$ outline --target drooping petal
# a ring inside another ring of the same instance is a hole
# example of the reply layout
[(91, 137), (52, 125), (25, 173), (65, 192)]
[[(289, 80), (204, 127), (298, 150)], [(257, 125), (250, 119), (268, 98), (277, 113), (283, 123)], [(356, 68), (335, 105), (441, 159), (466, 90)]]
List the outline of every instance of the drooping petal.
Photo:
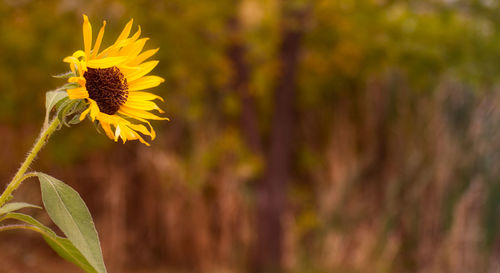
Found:
[(144, 125), (138, 124), (131, 124), (127, 126), (129, 127), (135, 131), (137, 131), (145, 135), (152, 136), (153, 134), (147, 130), (147, 129)]
[[(156, 136), (156, 133), (154, 129), (149, 121), (143, 118), (138, 117), (134, 116), (135, 117), (130, 116), (123, 112), (121, 112), (119, 111), (120, 114), (127, 116), (132, 119), (134, 119), (138, 121), (142, 122), (148, 125), (150, 133), (151, 139), (154, 140)], [(168, 117), (167, 120), (169, 120)]]
[(63, 58), (63, 62), (69, 63), (70, 68), (73, 73), (77, 70), (78, 62), (80, 61), (74, 57), (70, 56)]
[(137, 135), (139, 141), (145, 145), (149, 147), (151, 145), (143, 139), (140, 135)]
[(102, 121), (100, 121), (100, 124), (108, 138), (113, 139), (114, 139), (114, 135), (111, 129), (111, 128), (110, 124)]
[(72, 56), (67, 56), (69, 57), (65, 57), (63, 60), (63, 62), (70, 63), (70, 64), (78, 61), (78, 59)]
[(133, 118), (140, 118), (152, 120), (168, 120), (168, 118), (166, 118), (160, 117), (156, 115), (146, 111), (132, 108), (125, 105), (122, 105), (120, 108), (119, 113), (122, 113)]
[(81, 50), (78, 50), (74, 52), (72, 56), (78, 59), (79, 61), (82, 58), (86, 60), (87, 59), (86, 54), (85, 52)]
[(80, 121), (83, 121), (83, 118), (84, 120), (90, 111), (90, 107), (88, 108), (84, 111), (81, 113), (80, 118), (79, 116)]
[(97, 118), (99, 121), (103, 121), (107, 123), (115, 125), (115, 126), (119, 124), (123, 124), (127, 125), (131, 123), (130, 122), (116, 115), (110, 115), (100, 112), (97, 117)]
[[(136, 132), (132, 129), (127, 127), (128, 126), (124, 126), (122, 129), (121, 133), (122, 139), (131, 140), (138, 140), (142, 143), (148, 146), (149, 146), (149, 143), (148, 143)], [(124, 141), (125, 143), (125, 140)]]
[(100, 113), (100, 111), (96, 102), (90, 99), (89, 98), (90, 104), (90, 116), (93, 122), (96, 118)]

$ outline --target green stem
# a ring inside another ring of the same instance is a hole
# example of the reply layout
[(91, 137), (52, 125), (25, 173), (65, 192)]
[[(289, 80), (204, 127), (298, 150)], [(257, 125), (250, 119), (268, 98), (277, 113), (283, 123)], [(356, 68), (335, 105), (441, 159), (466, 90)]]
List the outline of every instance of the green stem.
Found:
[(26, 229), (30, 230), (39, 231), (39, 229), (35, 227), (21, 224), (14, 224), (10, 225), (6, 225), (0, 226), (0, 232), (5, 231), (17, 229)]
[(59, 119), (56, 116), (49, 124), (49, 125), (43, 128), (40, 134), (33, 147), (19, 169), (14, 177), (9, 183), (7, 187), (1, 195), (0, 198), (0, 207), (2, 207), (10, 196), (11, 196), (12, 192), (16, 190), (24, 179), (30, 177), (31, 175), (26, 177), (24, 176), (33, 161), (36, 157), (38, 153), (58, 127), (60, 123)]

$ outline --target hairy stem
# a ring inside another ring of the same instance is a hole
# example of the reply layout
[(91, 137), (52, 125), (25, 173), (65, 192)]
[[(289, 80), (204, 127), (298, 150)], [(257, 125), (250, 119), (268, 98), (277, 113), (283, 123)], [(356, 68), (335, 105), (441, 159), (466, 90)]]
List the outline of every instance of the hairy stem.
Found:
[(12, 192), (16, 190), (20, 185), (23, 180), (31, 176), (25, 176), (26, 172), (36, 157), (38, 153), (43, 147), (50, 137), (55, 131), (58, 127), (60, 123), (59, 119), (56, 116), (49, 124), (48, 126), (44, 126), (40, 134), (33, 147), (19, 169), (14, 177), (10, 182), (0, 197), (0, 207), (2, 207), (10, 196), (11, 196)]

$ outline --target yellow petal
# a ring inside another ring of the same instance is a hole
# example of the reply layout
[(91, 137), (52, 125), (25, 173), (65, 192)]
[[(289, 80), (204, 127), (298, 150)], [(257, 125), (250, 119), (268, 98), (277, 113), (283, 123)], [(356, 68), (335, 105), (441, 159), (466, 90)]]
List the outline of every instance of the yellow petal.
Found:
[(140, 70), (142, 68), (139, 66), (132, 66), (134, 67), (129, 66), (125, 66), (122, 64), (118, 66), (118, 67), (120, 71), (121, 72), (126, 76), (131, 74)]
[(88, 98), (89, 96), (88, 92), (87, 91), (84, 87), (78, 87), (80, 88), (68, 89), (67, 88), (68, 97), (71, 99), (79, 99)]
[(142, 137), (138, 136), (138, 140), (142, 143), (149, 147), (151, 145), (149, 143), (145, 141)]
[(134, 59), (126, 63), (127, 65), (134, 66), (141, 64), (144, 61), (155, 54), (159, 49), (158, 47), (157, 49), (153, 49), (145, 51), (139, 55)]
[(87, 62), (87, 66), (93, 68), (107, 68), (115, 66), (125, 61), (128, 58), (125, 56), (118, 56), (116, 57), (109, 57), (101, 59), (97, 59), (91, 60)]
[(68, 82), (75, 82), (79, 84), (81, 86), (85, 86), (86, 82), (86, 81), (84, 77), (70, 77), (68, 80)]
[(83, 75), (86, 70), (87, 72), (87, 68), (86, 61), (80, 61), (78, 64), (77, 69), (78, 67), (79, 75)]
[(114, 136), (112, 131), (111, 128), (110, 124), (102, 121), (100, 121), (101, 126), (103, 129), (108, 138), (113, 139), (114, 139)]
[(151, 132), (149, 132), (145, 126), (140, 124), (131, 124), (127, 126), (129, 127), (135, 131), (137, 131), (145, 135), (151, 136), (154, 134)]
[(160, 77), (156, 76), (146, 76), (130, 82), (128, 83), (129, 87), (128, 91), (133, 91), (146, 89), (150, 88), (155, 87), (164, 82), (164, 79)]
[(148, 146), (149, 146), (149, 143), (148, 143), (138, 134), (132, 129), (125, 127), (126, 128), (122, 128), (122, 135), (125, 135), (125, 138), (129, 140), (138, 140), (142, 143)]
[[(156, 136), (156, 133), (153, 128), (151, 124), (148, 120), (138, 117), (134, 117), (130, 116), (125, 113), (121, 111), (118, 111), (119, 113), (139, 121), (146, 123), (148, 125), (150, 132), (151, 139), (154, 140)], [(169, 120), (168, 117), (167, 120)]]
[(152, 110), (158, 110), (161, 112), (163, 112), (154, 102), (150, 101), (135, 101), (127, 100), (127, 101), (124, 105), (128, 107), (136, 109), (149, 111)]
[(96, 118), (100, 113), (100, 111), (96, 102), (90, 99), (89, 98), (90, 102), (90, 116), (93, 122)]
[(119, 55), (125, 55), (129, 57), (130, 58), (135, 58), (142, 50), (147, 40), (149, 40), (149, 38), (142, 38), (133, 43), (129, 44), (128, 46), (124, 47), (120, 50)]
[(76, 72), (74, 71), (76, 70), (78, 65), (77, 63), (79, 62), (75, 57), (69, 56), (63, 59), (64, 62), (69, 63), (70, 68), (72, 72)]
[(98, 120), (101, 121), (111, 124), (116, 125), (114, 126), (121, 124), (127, 125), (131, 123), (130, 122), (116, 115), (110, 115), (100, 112), (97, 117)]
[[(115, 142), (117, 141), (119, 136), (120, 136), (121, 132), (121, 130), (120, 125), (117, 125), (115, 130), (114, 137)], [(123, 143), (125, 143), (126, 140), (127, 139), (122, 136)]]
[(130, 39), (133, 41), (136, 41), (139, 37), (141, 33), (141, 28), (142, 27), (138, 26), (138, 29)]
[(159, 62), (160, 61), (154, 60), (156, 61), (152, 61), (146, 62), (140, 65), (140, 69), (133, 72), (127, 75), (126, 74), (127, 81), (131, 82), (145, 75), (155, 68)]
[(92, 52), (92, 58), (95, 58), (100, 48), (101, 42), (102, 44), (102, 39), (104, 34), (106, 23), (106, 21), (103, 21), (103, 24), (101, 28), (97, 37), (96, 42), (94, 46), (94, 48)]
[(64, 62), (72, 64), (79, 62), (80, 61), (76, 58), (72, 56), (68, 56), (69, 57), (65, 57), (63, 60)]
[(168, 120), (168, 118), (164, 118), (157, 116), (156, 115), (146, 111), (132, 108), (125, 105), (122, 105), (120, 108), (119, 113), (129, 116), (133, 118), (139, 118), (153, 120)]
[(86, 60), (87, 59), (86, 54), (85, 52), (81, 50), (78, 50), (74, 52), (72, 56), (78, 59), (83, 58)]
[(85, 54), (87, 57), (87, 59), (90, 58), (90, 53), (92, 41), (92, 30), (91, 25), (86, 15), (83, 15), (84, 20), (83, 27), (84, 46), (85, 50)]
[(143, 139), (139, 134), (136, 134), (136, 139), (139, 140), (139, 141), (147, 146), (150, 146), (150, 144)]
[(147, 125), (148, 124), (150, 131), (151, 135), (149, 136), (151, 136), (151, 140), (154, 140), (156, 136), (156, 133), (150, 123), (151, 122), (146, 121)]
[(133, 23), (133, 19), (131, 19), (126, 25), (117, 39), (115, 43), (115, 44), (122, 40), (126, 39), (129, 36), (131, 28)]
[[(123, 126), (124, 127), (120, 127), (120, 131), (118, 132), (121, 139), (122, 139), (123, 143), (126, 143), (127, 140), (133, 140), (137, 138), (135, 134), (129, 129), (127, 127)], [(116, 132), (115, 133), (116, 135)]]
[(88, 108), (84, 111), (81, 113), (80, 117), (80, 121), (82, 121), (87, 116), (90, 111), (90, 107)]
[(119, 50), (123, 47), (127, 46), (132, 43), (136, 41), (131, 38), (129, 39), (125, 39), (118, 42), (112, 45), (104, 50), (100, 53), (98, 54), (97, 58), (101, 58), (114, 56), (118, 55)]
[(148, 92), (134, 91), (133, 92), (129, 92), (128, 99), (128, 101), (136, 101), (151, 100), (160, 99), (158, 100), (164, 101), (162, 97), (159, 96)]

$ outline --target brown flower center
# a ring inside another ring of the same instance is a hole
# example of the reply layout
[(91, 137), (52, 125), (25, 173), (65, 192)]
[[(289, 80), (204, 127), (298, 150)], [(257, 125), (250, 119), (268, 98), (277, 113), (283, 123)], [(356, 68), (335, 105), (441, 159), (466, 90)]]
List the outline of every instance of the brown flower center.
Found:
[(85, 86), (89, 94), (89, 97), (96, 102), (101, 112), (111, 115), (115, 114), (123, 104), (127, 101), (128, 95), (128, 87), (126, 78), (117, 67), (112, 67), (110, 68), (98, 69), (90, 68), (83, 75), (86, 80), (86, 84)]

